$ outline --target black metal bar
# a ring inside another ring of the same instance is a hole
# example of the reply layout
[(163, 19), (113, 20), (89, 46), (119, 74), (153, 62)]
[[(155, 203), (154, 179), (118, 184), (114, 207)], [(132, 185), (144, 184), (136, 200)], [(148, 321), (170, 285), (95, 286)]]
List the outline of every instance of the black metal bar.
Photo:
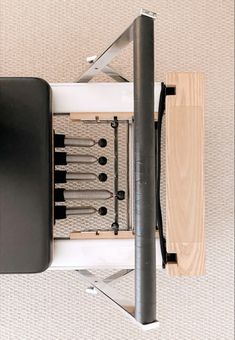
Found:
[(115, 194), (114, 201), (114, 224), (112, 224), (112, 228), (114, 229), (115, 234), (117, 234), (119, 229), (119, 221), (118, 202), (118, 198), (117, 196), (119, 183), (118, 162), (118, 127), (119, 123), (117, 117), (114, 117), (114, 119), (111, 123), (111, 126), (114, 130), (114, 196)]
[(135, 317), (140, 323), (145, 324), (156, 321), (156, 260), (155, 237), (155, 144), (154, 121), (154, 48), (153, 22), (153, 18), (145, 16), (139, 16), (134, 23), (134, 128), (134, 148), (135, 212)]

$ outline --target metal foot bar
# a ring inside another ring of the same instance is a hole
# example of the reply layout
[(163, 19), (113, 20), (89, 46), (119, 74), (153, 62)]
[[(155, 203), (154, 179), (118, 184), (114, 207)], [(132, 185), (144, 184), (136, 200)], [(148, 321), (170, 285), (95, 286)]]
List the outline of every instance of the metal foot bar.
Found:
[(150, 323), (156, 321), (156, 261), (155, 257), (156, 251), (154, 238), (155, 232), (155, 143), (154, 120), (154, 55), (153, 32), (153, 19), (145, 16), (141, 16), (136, 19), (134, 29), (134, 167), (134, 181), (135, 191), (134, 195), (135, 209), (134, 223), (135, 229), (135, 318), (142, 324)]

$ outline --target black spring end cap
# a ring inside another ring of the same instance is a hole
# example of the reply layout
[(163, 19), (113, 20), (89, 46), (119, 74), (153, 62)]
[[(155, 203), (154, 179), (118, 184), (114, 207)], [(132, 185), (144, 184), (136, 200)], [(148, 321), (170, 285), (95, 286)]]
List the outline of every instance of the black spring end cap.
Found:
[(125, 191), (118, 191), (116, 195), (117, 199), (120, 200), (124, 200), (125, 198)]
[(102, 148), (103, 148), (107, 146), (107, 140), (105, 138), (101, 138), (100, 140), (99, 138), (98, 145)]
[(116, 222), (115, 222), (113, 223), (112, 223), (111, 227), (115, 234), (116, 236), (118, 234), (119, 226), (120, 225)]
[(104, 182), (107, 181), (107, 176), (108, 178), (107, 174), (103, 173), (100, 173), (98, 176), (98, 178), (100, 182)]
[(104, 216), (107, 214), (107, 208), (105, 207), (100, 207), (98, 210), (99, 215)]
[(107, 158), (102, 156), (103, 157), (99, 157), (98, 161), (100, 165), (106, 165), (107, 162)]

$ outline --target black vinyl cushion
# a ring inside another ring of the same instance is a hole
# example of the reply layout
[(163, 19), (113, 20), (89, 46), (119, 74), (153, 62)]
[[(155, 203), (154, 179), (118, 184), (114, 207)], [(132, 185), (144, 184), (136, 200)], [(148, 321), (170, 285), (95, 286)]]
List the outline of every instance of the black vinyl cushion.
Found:
[(52, 211), (52, 128), (51, 95), (50, 87), (46, 81), (36, 78), (0, 78), (0, 273), (32, 273), (41, 272), (47, 269), (51, 260), (51, 249), (53, 220)]

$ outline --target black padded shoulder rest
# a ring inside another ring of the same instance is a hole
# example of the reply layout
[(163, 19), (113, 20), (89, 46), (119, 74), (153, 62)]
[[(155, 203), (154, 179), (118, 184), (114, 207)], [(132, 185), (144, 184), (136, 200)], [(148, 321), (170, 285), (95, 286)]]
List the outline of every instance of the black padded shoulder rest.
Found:
[(0, 273), (33, 273), (47, 270), (51, 260), (52, 220), (52, 138), (51, 90), (47, 82), (41, 79), (33, 78), (0, 78)]

